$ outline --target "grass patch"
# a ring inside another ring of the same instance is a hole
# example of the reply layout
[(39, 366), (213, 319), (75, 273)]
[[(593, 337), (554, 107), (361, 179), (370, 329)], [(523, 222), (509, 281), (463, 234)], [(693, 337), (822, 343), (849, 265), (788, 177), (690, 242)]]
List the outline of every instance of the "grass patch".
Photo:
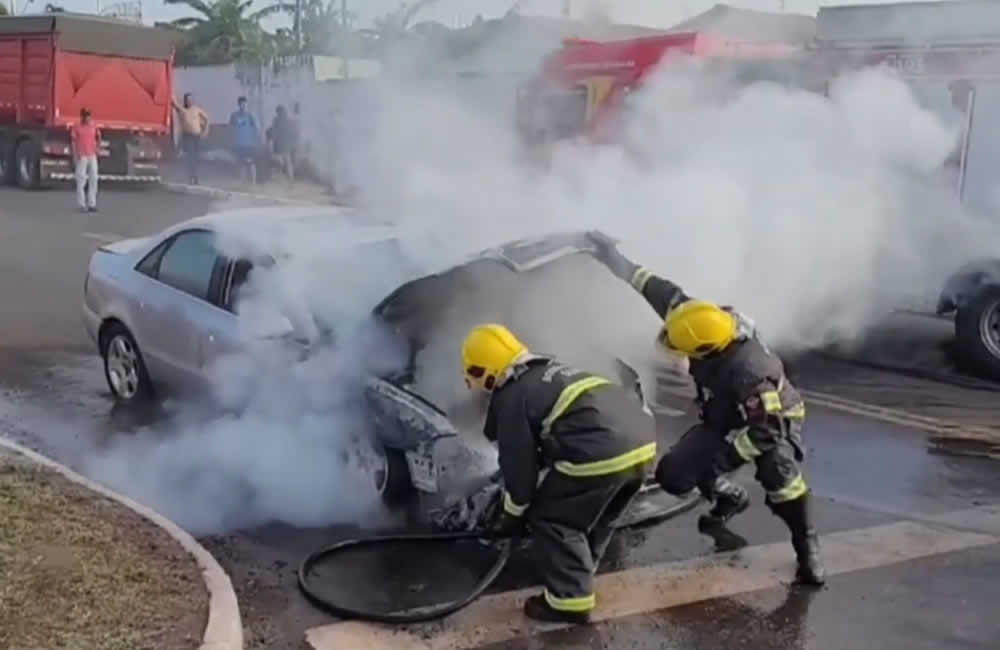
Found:
[(208, 594), (195, 561), (165, 532), (130, 510), (20, 456), (0, 455), (0, 647), (21, 650), (187, 650), (199, 647), (207, 618)]

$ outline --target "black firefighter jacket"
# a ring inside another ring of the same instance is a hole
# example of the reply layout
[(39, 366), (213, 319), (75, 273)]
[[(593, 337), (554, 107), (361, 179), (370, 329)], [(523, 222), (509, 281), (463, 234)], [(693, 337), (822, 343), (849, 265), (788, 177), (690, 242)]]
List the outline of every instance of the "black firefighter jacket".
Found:
[[(800, 394), (786, 377), (782, 361), (767, 348), (757, 337), (743, 333), (725, 349), (706, 358), (689, 360), (689, 370), (697, 389), (702, 419), (707, 426), (723, 433), (749, 425), (766, 426), (777, 417), (801, 420), (805, 414), (805, 407)], [(662, 319), (675, 307), (691, 298), (677, 285), (640, 267), (632, 279), (632, 283)]]
[(622, 387), (590, 373), (565, 366), (548, 357), (532, 357), (515, 368), (513, 373), (491, 396), (484, 431), (486, 438), (497, 441), (500, 467), (505, 481), (504, 510), (510, 515), (521, 516), (531, 504), (538, 484), (540, 471), (546, 468), (570, 476), (583, 477), (602, 476), (627, 470), (656, 458), (655, 424), (635, 396)]

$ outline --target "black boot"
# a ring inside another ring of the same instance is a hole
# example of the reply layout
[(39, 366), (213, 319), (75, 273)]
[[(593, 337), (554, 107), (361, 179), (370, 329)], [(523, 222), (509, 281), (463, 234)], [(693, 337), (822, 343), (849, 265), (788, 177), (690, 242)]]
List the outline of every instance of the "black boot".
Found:
[(580, 624), (586, 624), (590, 622), (590, 612), (574, 612), (558, 610), (551, 607), (545, 599), (544, 595), (536, 595), (528, 598), (525, 603), (523, 609), (524, 613), (527, 617), (540, 622), (550, 622)]
[(797, 559), (796, 584), (812, 586), (822, 586), (825, 581), (825, 571), (821, 560), (817, 533), (812, 525), (812, 520), (809, 494), (794, 500), (775, 504), (768, 502), (769, 507), (788, 527), (792, 536), (792, 543)]
[(711, 487), (703, 490), (703, 495), (714, 500), (714, 505), (709, 512), (700, 516), (698, 520), (698, 527), (699, 531), (713, 538), (715, 542), (716, 550), (722, 552), (735, 550), (747, 546), (747, 540), (741, 536), (728, 529), (726, 525), (731, 518), (747, 509), (750, 503), (749, 496), (745, 489), (723, 477), (717, 477)]

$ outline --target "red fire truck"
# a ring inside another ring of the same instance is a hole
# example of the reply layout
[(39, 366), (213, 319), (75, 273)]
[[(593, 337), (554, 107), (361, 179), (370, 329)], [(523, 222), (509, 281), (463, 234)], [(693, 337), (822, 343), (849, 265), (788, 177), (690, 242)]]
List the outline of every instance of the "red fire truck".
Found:
[(524, 143), (531, 146), (541, 145), (565, 138), (583, 136), (593, 141), (604, 142), (617, 140), (619, 116), (626, 112), (630, 95), (641, 87), (649, 75), (657, 66), (673, 57), (699, 57), (712, 63), (752, 66), (765, 62), (773, 64), (760, 71), (781, 72), (780, 62), (792, 65), (802, 65), (803, 48), (786, 44), (739, 41), (700, 32), (661, 35), (605, 42), (570, 39), (564, 41), (562, 48), (552, 53), (543, 60), (538, 73), (519, 88), (517, 103), (517, 124)]

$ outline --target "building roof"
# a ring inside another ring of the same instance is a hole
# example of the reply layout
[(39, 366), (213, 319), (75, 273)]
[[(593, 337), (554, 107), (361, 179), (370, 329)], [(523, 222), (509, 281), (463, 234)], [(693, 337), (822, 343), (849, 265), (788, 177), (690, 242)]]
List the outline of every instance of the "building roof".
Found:
[(723, 4), (716, 4), (711, 9), (667, 29), (667, 33), (700, 32), (726, 37), (737, 40), (774, 42), (799, 44), (812, 41), (816, 31), (816, 19), (811, 16), (799, 14), (765, 12), (738, 8)]

